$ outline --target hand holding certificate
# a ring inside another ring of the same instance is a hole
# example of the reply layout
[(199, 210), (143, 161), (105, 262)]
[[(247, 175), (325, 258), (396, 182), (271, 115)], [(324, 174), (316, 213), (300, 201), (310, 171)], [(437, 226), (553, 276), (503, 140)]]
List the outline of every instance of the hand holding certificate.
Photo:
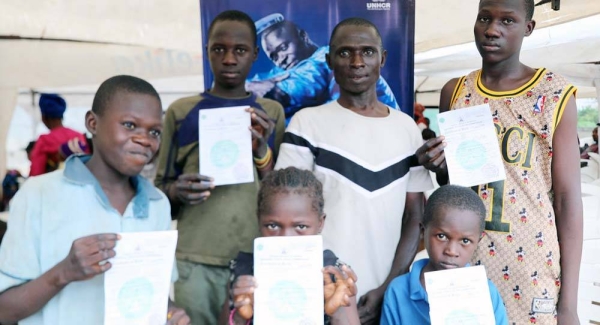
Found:
[(252, 134), (249, 128), (251, 124), (251, 117), (247, 106), (204, 109), (199, 112), (199, 150), (200, 174), (214, 177), (214, 186), (254, 182), (254, 168), (252, 154)]
[(177, 231), (158, 231), (156, 232), (123, 233), (115, 248), (116, 256), (109, 261), (112, 265), (110, 270), (106, 272), (104, 277), (105, 299), (105, 325), (164, 325), (167, 318), (167, 309), (177, 236)]
[(489, 106), (485, 104), (477, 106), (440, 113), (437, 117), (440, 133), (444, 135), (447, 146), (444, 151), (451, 185), (471, 186), (489, 183), (505, 179), (505, 171)]
[(466, 324), (473, 325), (495, 325), (495, 318), (493, 308), (490, 296), (488, 281), (484, 266), (475, 266), (424, 273), (427, 294), (429, 300), (431, 325), (462, 325)]
[(323, 249), (321, 236), (285, 236), (283, 237), (263, 237), (255, 239), (254, 248), (254, 276), (258, 284), (254, 296), (254, 324), (276, 324), (280, 325), (293, 324), (323, 324), (324, 320), (323, 267)]

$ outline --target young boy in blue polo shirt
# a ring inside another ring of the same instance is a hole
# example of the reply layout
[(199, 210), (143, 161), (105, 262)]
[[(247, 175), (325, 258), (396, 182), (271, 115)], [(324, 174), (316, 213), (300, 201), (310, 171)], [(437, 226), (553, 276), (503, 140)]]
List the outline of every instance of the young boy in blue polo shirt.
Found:
[[(424, 283), (424, 273), (441, 270), (468, 266), (482, 234), (485, 222), (485, 207), (475, 192), (468, 188), (450, 185), (442, 186), (432, 194), (427, 203), (421, 229), (429, 259), (418, 260), (414, 263), (411, 271), (393, 280), (386, 291), (382, 313), (381, 325), (422, 324), (430, 324), (429, 305), (428, 298)], [(507, 314), (502, 300), (494, 284), (489, 280), (489, 289), (495, 316), (496, 324), (503, 325), (508, 324)]]
[[(90, 156), (72, 156), (66, 161), (64, 169), (29, 179), (12, 200), (7, 232), (0, 249), (0, 323), (28, 325), (68, 325), (73, 324), (104, 325), (104, 273), (112, 267), (107, 260), (115, 256), (115, 246), (120, 237), (117, 233), (170, 230), (170, 205), (168, 199), (150, 183), (139, 175), (143, 168), (157, 154), (162, 127), (162, 110), (159, 95), (151, 85), (142, 79), (129, 76), (116, 76), (102, 83), (95, 96), (91, 110), (85, 116), (86, 129), (92, 134), (94, 153)], [(181, 325), (190, 323), (184, 310), (169, 306), (168, 320), (157, 320), (158, 324)], [(178, 276), (174, 267), (173, 278)]]

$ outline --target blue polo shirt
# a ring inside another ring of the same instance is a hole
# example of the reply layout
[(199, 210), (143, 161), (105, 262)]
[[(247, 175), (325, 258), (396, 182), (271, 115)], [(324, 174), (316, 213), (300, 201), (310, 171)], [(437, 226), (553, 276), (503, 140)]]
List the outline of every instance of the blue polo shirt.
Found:
[[(0, 292), (27, 282), (37, 278), (68, 256), (73, 240), (93, 234), (169, 230), (171, 226), (170, 207), (167, 197), (141, 176), (132, 178), (132, 183), (136, 189), (136, 194), (122, 215), (111, 205), (97, 180), (84, 164), (91, 156), (72, 156), (65, 162), (65, 169), (28, 179), (18, 192), (11, 203), (7, 232), (0, 247)], [(18, 323), (21, 325), (68, 325), (73, 324), (104, 325), (104, 275), (99, 275), (89, 280), (70, 283), (54, 297), (38, 312)], [(174, 267), (172, 280), (177, 279), (177, 272)]]
[[(428, 264), (429, 259), (424, 259), (415, 262), (410, 272), (394, 279), (388, 287), (385, 294), (381, 321), (381, 325), (398, 325), (405, 324), (409, 325), (418, 324), (430, 324), (429, 305), (427, 293), (421, 284), (420, 279), (421, 270)], [(488, 280), (491, 299), (497, 325), (508, 325), (508, 320), (504, 304), (497, 289), (492, 282)]]

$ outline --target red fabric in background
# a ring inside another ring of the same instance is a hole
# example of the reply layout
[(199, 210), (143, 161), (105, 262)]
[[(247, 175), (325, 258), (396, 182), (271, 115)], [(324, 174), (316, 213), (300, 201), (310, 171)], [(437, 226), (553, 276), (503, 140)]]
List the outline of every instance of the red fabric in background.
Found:
[(36, 142), (31, 154), (31, 167), (29, 176), (35, 176), (43, 174), (52, 170), (47, 170), (47, 165), (54, 166), (58, 166), (60, 160), (59, 149), (60, 145), (75, 137), (79, 138), (83, 143), (87, 143), (84, 135), (76, 131), (63, 126), (52, 129), (49, 134), (41, 135)]

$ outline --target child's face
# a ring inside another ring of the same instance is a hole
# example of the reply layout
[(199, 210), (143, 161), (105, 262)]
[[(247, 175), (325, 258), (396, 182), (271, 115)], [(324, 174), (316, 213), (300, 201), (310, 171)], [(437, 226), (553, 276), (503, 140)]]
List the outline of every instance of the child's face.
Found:
[(261, 215), (259, 218), (259, 225), (262, 237), (277, 236), (316, 235), (320, 233), (324, 224), (324, 216), (320, 216), (314, 209), (312, 205), (312, 200), (308, 195), (291, 193), (277, 193), (270, 200), (270, 210), (268, 214)]
[(434, 214), (433, 218), (424, 230), (424, 240), (426, 249), (429, 255), (431, 271), (463, 267), (469, 262), (479, 242), (481, 233), (480, 228), (480, 216), (473, 211), (456, 209), (451, 207), (441, 207)]
[(535, 25), (534, 21), (528, 21), (526, 18), (525, 6), (522, 0), (482, 0), (479, 5), (479, 10), (474, 28), (475, 43), (484, 61), (492, 63), (501, 62), (512, 57), (519, 54), (524, 37), (531, 34)]
[(145, 165), (152, 160), (158, 150), (160, 142), (160, 134), (162, 130), (162, 109), (159, 100), (151, 95), (119, 91), (109, 101), (103, 112), (99, 115), (90, 112), (86, 117), (86, 122), (88, 129), (94, 136), (94, 155), (98, 154), (100, 158), (110, 168), (125, 176), (131, 177), (139, 174)]
[(235, 88), (245, 85), (245, 81), (254, 61), (256, 61), (258, 50), (253, 41), (255, 37), (247, 24), (236, 21), (220, 21), (214, 25), (208, 40), (207, 50), (209, 57), (209, 63), (217, 85), (226, 88)]

